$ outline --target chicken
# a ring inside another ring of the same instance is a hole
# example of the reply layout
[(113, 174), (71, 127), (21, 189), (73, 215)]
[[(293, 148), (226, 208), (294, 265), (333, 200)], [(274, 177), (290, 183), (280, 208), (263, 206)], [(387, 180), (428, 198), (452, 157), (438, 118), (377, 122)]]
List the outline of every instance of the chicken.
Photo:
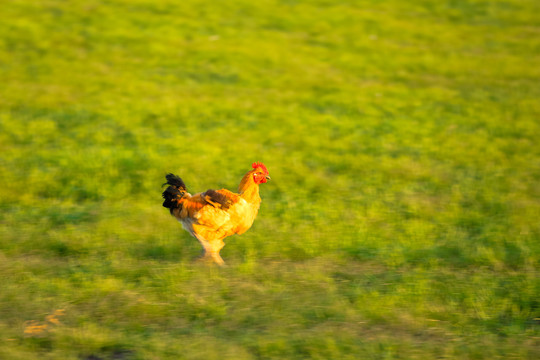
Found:
[(259, 209), (261, 201), (259, 193), (259, 185), (270, 179), (269, 172), (264, 164), (257, 162), (252, 164), (252, 169), (245, 174), (240, 183), (237, 194), (225, 189), (217, 190), (210, 189), (205, 192), (192, 195), (187, 192), (185, 184), (180, 177), (172, 174), (165, 175), (167, 181), (164, 185), (169, 185), (162, 195), (164, 199), (163, 206), (169, 209), (171, 214), (180, 221), (184, 229), (197, 239), (204, 248), (203, 258), (221, 265), (225, 264), (219, 253), (225, 244), (223, 239), (231, 235), (244, 233), (252, 226)]

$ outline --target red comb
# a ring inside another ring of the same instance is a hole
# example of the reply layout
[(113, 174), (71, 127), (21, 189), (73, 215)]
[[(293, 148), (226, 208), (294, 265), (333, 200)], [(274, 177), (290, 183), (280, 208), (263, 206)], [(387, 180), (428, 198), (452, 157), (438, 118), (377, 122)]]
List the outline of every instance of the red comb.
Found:
[(263, 169), (263, 171), (267, 174), (269, 173), (266, 167), (263, 163), (259, 162), (256, 162), (252, 164), (253, 169), (259, 168)]

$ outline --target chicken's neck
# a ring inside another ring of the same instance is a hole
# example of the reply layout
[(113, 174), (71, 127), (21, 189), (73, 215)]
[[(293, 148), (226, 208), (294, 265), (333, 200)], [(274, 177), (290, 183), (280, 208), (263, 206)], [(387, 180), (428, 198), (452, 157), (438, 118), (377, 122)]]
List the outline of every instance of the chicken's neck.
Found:
[(253, 179), (253, 178), (249, 172), (242, 180), (239, 186), (239, 190), (238, 191), (241, 197), (249, 203), (260, 203), (261, 199), (259, 193), (259, 186)]

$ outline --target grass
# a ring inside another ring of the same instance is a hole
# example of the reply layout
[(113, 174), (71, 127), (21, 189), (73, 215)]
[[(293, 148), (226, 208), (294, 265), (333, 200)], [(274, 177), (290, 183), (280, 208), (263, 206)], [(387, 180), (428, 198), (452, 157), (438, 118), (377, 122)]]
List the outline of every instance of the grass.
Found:
[[(193, 1), (9, 1), (3, 4), (0, 16), (0, 297), (0, 359), (434, 359), (537, 359), (540, 355), (540, 256), (540, 121), (540, 7), (537, 1), (498, 0), (412, 1)], [(273, 180), (261, 187), (263, 203), (255, 225), (245, 235), (229, 238), (222, 254), (229, 266), (223, 269), (201, 265), (194, 261), (200, 247), (161, 206), (160, 187), (168, 171), (181, 175), (192, 192), (223, 187), (234, 190), (253, 161), (265, 161)]]

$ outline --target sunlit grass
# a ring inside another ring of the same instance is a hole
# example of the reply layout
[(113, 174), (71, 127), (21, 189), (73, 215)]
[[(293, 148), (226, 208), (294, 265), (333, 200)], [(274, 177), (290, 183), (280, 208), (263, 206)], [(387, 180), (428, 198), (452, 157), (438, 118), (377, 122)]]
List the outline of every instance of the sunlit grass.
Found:
[[(0, 325), (0, 358), (13, 359), (282, 359), (539, 358), (540, 147), (536, 143), (540, 128), (540, 35), (540, 7), (536, 1), (267, 1), (251, 2), (153, 1), (71, 2), (7, 1), (0, 13)], [(229, 266), (223, 270), (194, 262), (201, 248), (161, 206), (160, 187), (167, 172), (179, 173), (192, 193), (214, 187), (234, 190), (253, 161), (264, 161), (273, 179), (261, 187), (262, 208), (250, 232), (229, 239), (222, 253)]]

